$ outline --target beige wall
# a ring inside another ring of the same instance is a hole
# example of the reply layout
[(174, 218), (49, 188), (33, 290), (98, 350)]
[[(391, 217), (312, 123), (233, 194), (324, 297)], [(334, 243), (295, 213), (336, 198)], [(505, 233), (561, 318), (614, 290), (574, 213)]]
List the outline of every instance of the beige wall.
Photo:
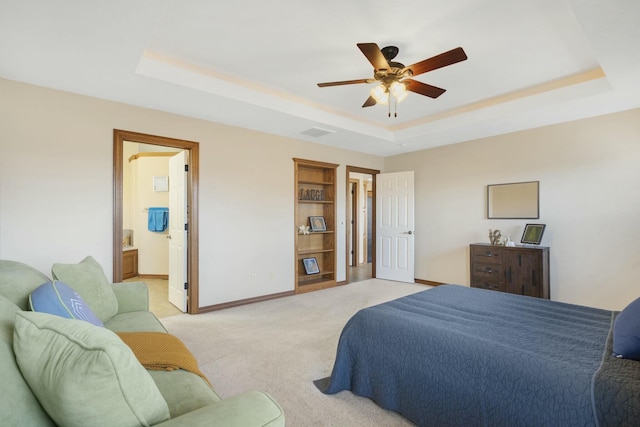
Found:
[[(108, 277), (112, 276), (113, 168), (113, 128), (200, 142), (200, 272), (200, 305), (204, 306), (294, 290), (294, 188), (293, 157), (338, 163), (338, 220), (344, 224), (338, 227), (338, 280), (345, 279), (345, 164), (381, 170), (385, 159), (354, 152), (126, 105), (37, 87), (0, 79), (0, 258), (25, 262), (49, 275), (54, 262), (76, 263), (87, 255), (93, 255), (104, 268)], [(250, 280), (255, 271), (257, 281)]]
[[(416, 194), (416, 278), (469, 285), (468, 244), (476, 242), (488, 242), (488, 230), (497, 228), (519, 243), (525, 223), (547, 223), (542, 245), (550, 246), (551, 262), (551, 299), (611, 309), (620, 309), (640, 295), (640, 249), (640, 109), (443, 147), (387, 158), (385, 164), (385, 172), (414, 170)], [(486, 220), (486, 184), (540, 180), (541, 216), (539, 220)]]
[(541, 223), (547, 223), (543, 244), (551, 247), (551, 294), (553, 299), (619, 310), (638, 295), (640, 223), (640, 110), (636, 110), (383, 159), (377, 157), (92, 98), (32, 86), (0, 79), (0, 258), (25, 262), (48, 274), (54, 262), (77, 262), (90, 253), (103, 265), (109, 278), (112, 270), (113, 173), (112, 144), (114, 128), (200, 142), (200, 306), (293, 290), (294, 227), (293, 222), (293, 156), (340, 164), (338, 184), (338, 281), (345, 278), (345, 165), (392, 171), (416, 170), (416, 278), (469, 284), (468, 243), (488, 241), (488, 228), (498, 228), (519, 242), (525, 221), (485, 219), (485, 188), (487, 184), (540, 180), (541, 190)]

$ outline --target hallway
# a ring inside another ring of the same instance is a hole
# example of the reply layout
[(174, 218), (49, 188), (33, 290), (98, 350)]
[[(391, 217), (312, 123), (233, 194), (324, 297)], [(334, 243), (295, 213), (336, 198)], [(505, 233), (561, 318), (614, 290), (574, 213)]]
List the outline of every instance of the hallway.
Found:
[(373, 278), (372, 277), (372, 263), (368, 263), (355, 266), (349, 266), (349, 283), (353, 283)]

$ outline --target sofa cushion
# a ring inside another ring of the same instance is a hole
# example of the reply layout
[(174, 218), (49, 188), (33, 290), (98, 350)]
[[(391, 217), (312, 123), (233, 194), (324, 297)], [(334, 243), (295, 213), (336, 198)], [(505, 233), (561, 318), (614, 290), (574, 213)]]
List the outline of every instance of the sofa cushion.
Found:
[(112, 332), (105, 328), (97, 327), (87, 322), (34, 312), (17, 312), (14, 333), (14, 349), (18, 365), (29, 386), (49, 415), (58, 425), (71, 426), (128, 426), (153, 425), (169, 418), (168, 406), (151, 377), (137, 360), (129, 348)]
[(150, 370), (148, 371), (164, 398), (168, 405), (171, 417), (174, 418), (215, 402), (220, 401), (220, 397), (215, 393), (207, 381), (198, 375), (181, 369), (170, 371), (166, 371)]
[(1, 379), (0, 394), (0, 424), (4, 426), (55, 426), (53, 422), (41, 406), (21, 374), (15, 358), (13, 347), (13, 333), (16, 314), (21, 309), (6, 298), (0, 296), (0, 375)]
[(77, 264), (65, 264), (57, 263), (53, 265), (52, 272), (54, 279), (59, 280), (67, 284), (77, 292), (89, 306), (95, 314), (102, 322), (106, 322), (118, 312), (118, 303), (114, 292), (101, 266), (90, 255)]
[(83, 320), (103, 328), (104, 324), (94, 314), (77, 292), (66, 284), (62, 282), (54, 280), (43, 284), (33, 291), (29, 297), (29, 304), (32, 311), (47, 313), (70, 319), (76, 319)]
[(28, 300), (30, 293), (42, 284), (50, 280), (48, 277), (32, 267), (20, 262), (5, 260), (0, 260), (0, 294), (15, 304), (22, 310), (29, 310), (29, 304)]
[[(249, 391), (208, 405), (185, 414), (177, 418), (169, 420), (160, 426), (165, 427), (199, 426), (216, 427), (245, 427), (249, 426), (272, 427), (285, 427), (285, 415), (282, 409), (274, 399), (266, 393), (257, 391)], [(329, 420), (325, 425), (332, 425)]]
[(167, 331), (162, 324), (152, 312), (148, 311), (138, 311), (136, 312), (120, 313), (110, 319), (104, 323), (107, 328), (114, 332), (167, 332)]

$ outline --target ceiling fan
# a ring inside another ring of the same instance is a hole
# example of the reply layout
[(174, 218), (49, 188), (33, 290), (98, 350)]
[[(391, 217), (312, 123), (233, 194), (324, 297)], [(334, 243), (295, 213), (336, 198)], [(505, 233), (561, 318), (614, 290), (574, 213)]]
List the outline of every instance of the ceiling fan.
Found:
[(320, 83), (317, 85), (323, 87), (378, 82), (379, 84), (371, 90), (371, 94), (362, 106), (363, 108), (379, 104), (388, 105), (391, 95), (397, 104), (406, 97), (409, 91), (433, 98), (437, 98), (447, 90), (411, 79), (411, 77), (466, 60), (467, 56), (461, 47), (456, 48), (406, 67), (401, 63), (392, 61), (400, 50), (395, 46), (388, 46), (380, 49), (376, 43), (357, 43), (358, 47), (373, 66), (374, 70), (373, 78)]

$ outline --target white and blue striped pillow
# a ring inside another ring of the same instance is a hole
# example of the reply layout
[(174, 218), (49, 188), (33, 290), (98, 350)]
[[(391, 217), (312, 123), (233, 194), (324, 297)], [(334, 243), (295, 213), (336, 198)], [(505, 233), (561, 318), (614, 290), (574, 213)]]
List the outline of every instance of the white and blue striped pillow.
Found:
[(31, 293), (29, 297), (29, 303), (32, 311), (47, 313), (70, 319), (75, 319), (84, 320), (94, 325), (102, 327), (104, 326), (103, 322), (98, 318), (94, 314), (78, 293), (65, 283), (56, 280), (44, 283)]

